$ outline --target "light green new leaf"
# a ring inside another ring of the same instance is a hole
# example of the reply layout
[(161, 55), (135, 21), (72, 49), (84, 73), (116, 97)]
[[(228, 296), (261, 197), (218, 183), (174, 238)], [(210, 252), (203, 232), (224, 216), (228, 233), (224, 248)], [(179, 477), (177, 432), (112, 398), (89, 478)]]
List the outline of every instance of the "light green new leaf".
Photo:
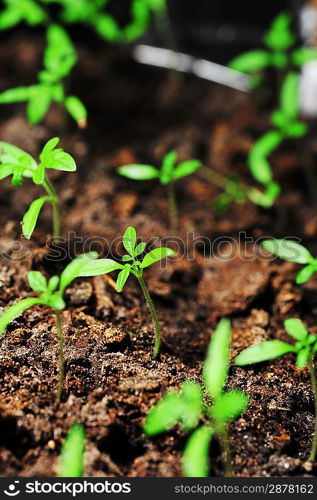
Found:
[(147, 254), (145, 256), (141, 263), (141, 268), (145, 268), (167, 257), (171, 257), (176, 255), (175, 251), (169, 248), (163, 247), (162, 247), (154, 249)]
[(54, 150), (57, 145), (59, 141), (59, 139), (58, 137), (54, 137), (50, 139), (46, 142), (46, 143), (42, 149), (41, 153), (40, 153), (39, 157), (41, 161), (45, 161), (49, 156), (50, 153)]
[(85, 442), (85, 434), (83, 426), (79, 424), (73, 424), (68, 433), (62, 448), (59, 464), (58, 477), (82, 477), (84, 473), (84, 464)]
[(253, 177), (259, 182), (265, 185), (272, 182), (273, 175), (272, 170), (269, 161), (265, 157), (255, 154), (251, 150), (248, 160), (250, 171)]
[(8, 164), (13, 165), (16, 167), (21, 167), (23, 170), (23, 177), (32, 177), (38, 165), (31, 155), (30, 155), (18, 147), (8, 143), (0, 141), (0, 162), (3, 164)]
[(308, 335), (308, 331), (306, 327), (303, 323), (302, 321), (297, 318), (290, 318), (284, 321), (284, 326), (287, 333), (297, 340), (300, 341), (304, 340), (307, 336)]
[(35, 88), (34, 86), (31, 86), (27, 87), (19, 87), (11, 89), (9, 89), (1, 93), (0, 94), (0, 104), (6, 104), (18, 102), (23, 102), (28, 101), (32, 96)]
[(71, 155), (65, 152), (60, 148), (53, 150), (45, 155), (45, 159), (43, 161), (45, 168), (49, 168), (58, 170), (71, 172), (76, 171), (76, 163), (74, 159), (73, 159)]
[(290, 118), (295, 119), (298, 113), (299, 91), (299, 77), (297, 73), (293, 72), (289, 72), (285, 78), (281, 88), (280, 97), (280, 106), (284, 113), (290, 117)]
[(129, 226), (125, 231), (122, 241), (124, 247), (128, 253), (132, 256), (134, 256), (134, 251), (136, 243), (136, 231), (134, 227), (133, 226)]
[(233, 390), (221, 395), (217, 399), (213, 405), (210, 410), (210, 415), (213, 420), (218, 423), (230, 422), (238, 417), (245, 411), (248, 406), (248, 399), (247, 395), (240, 391), (236, 390)]
[(80, 99), (75, 96), (71, 96), (67, 97), (64, 103), (66, 109), (74, 120), (75, 120), (80, 128), (85, 128), (85, 127), (87, 123), (87, 110), (86, 108)]
[(0, 180), (1, 180), (13, 174), (14, 170), (14, 165), (10, 164), (0, 164)]
[(238, 56), (231, 61), (228, 66), (232, 69), (245, 73), (250, 73), (258, 71), (263, 69), (269, 66), (271, 61), (271, 58), (269, 53), (263, 50), (254, 50), (242, 54)]
[(274, 359), (287, 353), (291, 352), (295, 352), (295, 347), (285, 342), (277, 340), (272, 340), (264, 342), (249, 347), (241, 352), (237, 357), (234, 363), (239, 366), (256, 363), (269, 360)]
[(200, 160), (196, 160), (192, 159), (194, 160), (190, 160), (180, 163), (172, 172), (172, 179), (175, 180), (189, 175), (192, 174), (200, 168), (201, 164)]
[(177, 160), (177, 152), (175, 151), (171, 151), (165, 155), (163, 159), (162, 167), (160, 173), (160, 180), (161, 184), (165, 185), (169, 183), (171, 181), (173, 169), (174, 169), (176, 160)]
[(80, 255), (71, 261), (66, 267), (63, 271), (60, 277), (60, 285), (59, 290), (62, 295), (65, 290), (70, 283), (78, 277), (87, 276), (87, 275), (82, 273), (90, 266), (94, 264), (95, 261), (98, 257), (98, 253), (93, 251)]
[(317, 265), (310, 264), (306, 266), (297, 274), (296, 279), (296, 284), (302, 284), (308, 281), (317, 271)]
[(131, 265), (126, 265), (120, 272), (117, 278), (117, 284), (116, 282), (117, 290), (120, 293), (122, 290), (129, 276), (131, 267), (129, 266)]
[(209, 395), (215, 400), (219, 397), (222, 392), (227, 379), (229, 366), (230, 335), (231, 333), (231, 324), (229, 319), (223, 318), (218, 324), (209, 344), (207, 356), (204, 364), (203, 371), (204, 382)]
[(184, 406), (182, 418), (182, 425), (184, 429), (188, 431), (196, 426), (202, 413), (203, 405), (203, 395), (200, 385), (192, 381), (185, 381), (182, 385), (182, 387), (180, 395), (182, 399)]
[(45, 277), (41, 272), (37, 271), (29, 271), (27, 277), (28, 275), (28, 281), (31, 288), (35, 291), (40, 293), (42, 292), (46, 292), (47, 288), (47, 282)]
[(92, 260), (85, 262), (81, 269), (80, 277), (87, 277), (98, 276), (112, 272), (119, 269), (123, 269), (123, 265), (111, 259), (100, 259), (96, 260)]
[(313, 60), (317, 60), (317, 49), (313, 47), (302, 47), (293, 51), (291, 56), (294, 65), (301, 66)]
[(209, 451), (210, 445), (213, 435), (213, 431), (211, 427), (207, 426), (202, 426), (193, 432), (186, 444), (183, 455), (182, 460), (184, 476), (189, 477), (209, 477)]
[(49, 108), (52, 98), (51, 87), (44, 85), (39, 85), (33, 90), (32, 95), (29, 99), (26, 112), (28, 120), (30, 124), (35, 125), (39, 123), (43, 118), (46, 114)]
[(0, 318), (0, 337), (8, 325), (17, 317), (25, 311), (35, 305), (41, 303), (40, 298), (26, 298), (11, 306), (4, 312)]
[(41, 210), (45, 202), (50, 201), (50, 199), (48, 196), (44, 196), (33, 201), (27, 211), (24, 215), (22, 225), (22, 233), (25, 238), (30, 239), (35, 227)]
[(53, 276), (49, 279), (48, 286), (48, 290), (52, 292), (57, 288), (59, 281), (59, 276)]
[(118, 173), (123, 176), (133, 180), (149, 180), (159, 178), (160, 174), (159, 170), (154, 167), (155, 166), (148, 165), (134, 164), (129, 165), (125, 165), (118, 168)]
[(142, 243), (139, 243), (136, 247), (134, 251), (134, 255), (137, 256), (143, 253), (146, 247), (146, 243), (144, 242), (140, 242)]
[(170, 390), (164, 396), (150, 411), (144, 423), (144, 430), (145, 434), (152, 436), (166, 431), (170, 429), (178, 422), (182, 419), (184, 409), (184, 405), (179, 394), (174, 391)]
[(310, 347), (308, 346), (299, 351), (296, 358), (296, 364), (298, 368), (303, 369), (307, 364), (309, 359), (310, 353)]
[(287, 261), (301, 264), (305, 264), (313, 262), (314, 260), (313, 256), (310, 253), (305, 247), (291, 240), (283, 239), (274, 239), (270, 240), (265, 240), (262, 244), (265, 249), (270, 252), (282, 259)]

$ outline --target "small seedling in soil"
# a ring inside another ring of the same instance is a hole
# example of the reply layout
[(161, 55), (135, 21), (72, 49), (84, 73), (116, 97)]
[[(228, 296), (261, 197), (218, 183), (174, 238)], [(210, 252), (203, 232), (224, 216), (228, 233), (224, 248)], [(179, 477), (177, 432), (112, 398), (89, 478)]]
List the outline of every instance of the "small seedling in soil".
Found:
[(44, 54), (44, 68), (38, 75), (39, 83), (31, 86), (13, 88), (0, 93), (0, 104), (4, 104), (22, 102), (27, 102), (27, 117), (30, 124), (34, 125), (40, 122), (46, 114), (52, 102), (56, 102), (64, 109), (68, 112), (81, 128), (86, 127), (87, 115), (87, 110), (81, 101), (75, 96), (65, 96), (65, 87), (63, 81), (70, 73), (77, 60), (76, 51), (68, 35), (64, 29), (57, 25), (50, 25), (47, 31), (47, 47)]
[(314, 364), (314, 359), (317, 348), (317, 335), (309, 333), (303, 322), (296, 318), (289, 318), (284, 323), (285, 329), (291, 337), (297, 341), (294, 345), (278, 340), (270, 340), (251, 346), (240, 353), (234, 363), (239, 366), (247, 365), (274, 359), (288, 353), (296, 353), (296, 364), (299, 369), (303, 369), (308, 365), (310, 373), (315, 405), (315, 432), (310, 457), (311, 461), (315, 459), (317, 448), (317, 386), (315, 369)]
[(271, 253), (286, 261), (301, 264), (306, 266), (297, 274), (296, 281), (297, 284), (302, 284), (308, 281), (317, 271), (317, 258), (314, 258), (308, 250), (302, 245), (291, 240), (281, 239), (273, 239), (269, 240), (265, 240), (262, 244), (265, 249)]
[(248, 156), (248, 162), (251, 174), (257, 181), (268, 187), (273, 185), (278, 186), (273, 180), (273, 173), (268, 158), (279, 145), (286, 139), (298, 138), (306, 134), (307, 130), (307, 126), (298, 120), (299, 108), (298, 109), (299, 83), (299, 75), (293, 72), (289, 72), (285, 78), (280, 93), (280, 108), (272, 113), (271, 117), (272, 123), (276, 128), (275, 130), (270, 130), (257, 140), (251, 149)]
[(120, 270), (117, 280), (117, 291), (121, 292), (130, 274), (136, 277), (139, 283), (152, 316), (155, 338), (153, 353), (153, 357), (156, 358), (159, 352), (161, 339), (160, 328), (158, 319), (155, 307), (143, 277), (143, 270), (153, 264), (167, 257), (176, 255), (173, 249), (162, 247), (156, 248), (147, 253), (141, 261), (137, 260), (143, 253), (146, 247), (146, 243), (142, 242), (137, 245), (136, 231), (134, 227), (129, 226), (124, 233), (122, 242), (125, 249), (128, 253), (122, 256), (122, 264), (111, 259), (101, 259), (94, 261), (86, 262), (80, 274), (81, 277), (86, 277), (102, 275), (116, 270)]
[[(205, 404), (201, 386), (193, 381), (184, 381), (179, 392), (172, 390), (168, 391), (162, 400), (153, 407), (146, 419), (144, 425), (144, 430), (147, 435), (151, 436), (167, 431), (179, 423), (186, 432), (195, 429), (187, 442), (183, 455), (183, 469), (186, 477), (207, 477), (209, 473), (209, 450), (212, 439), (215, 435), (219, 440), (225, 456), (225, 475), (232, 476), (232, 469), (230, 445), (228, 433), (228, 427), (231, 422), (242, 414), (248, 406), (248, 397), (242, 392), (238, 390), (225, 391), (225, 387), (228, 377), (231, 327), (229, 319), (222, 319), (219, 323), (209, 344), (207, 357), (204, 364), (203, 371), (204, 384), (209, 396), (212, 400), (212, 404)], [(203, 419), (206, 423), (197, 428), (200, 419)]]
[(63, 444), (59, 461), (58, 473), (58, 477), (83, 477), (84, 473), (85, 438), (85, 434), (83, 426), (80, 424), (75, 423), (70, 428)]
[(178, 212), (175, 194), (174, 182), (178, 179), (192, 174), (200, 168), (201, 164), (200, 160), (188, 160), (181, 163), (176, 166), (177, 155), (176, 151), (168, 152), (163, 159), (162, 166), (160, 170), (151, 165), (137, 164), (133, 164), (121, 166), (118, 170), (119, 174), (130, 179), (137, 180), (145, 180), (158, 179), (161, 184), (167, 186), (168, 192), (169, 210), (170, 214), (171, 232), (176, 233), (178, 226)]
[(4, 0), (5, 7), (0, 15), (0, 30), (8, 29), (15, 26), (21, 22), (25, 22), (31, 26), (35, 26), (44, 23), (47, 19), (45, 11), (40, 6), (38, 1), (32, 0)]
[(253, 50), (242, 54), (238, 56), (229, 63), (229, 67), (235, 70), (255, 75), (254, 80), (255, 85), (259, 82), (258, 73), (271, 66), (279, 69), (283, 69), (291, 66), (300, 67), (312, 60), (317, 59), (317, 51), (315, 48), (305, 47), (298, 48), (290, 52), (288, 51), (294, 44), (296, 39), (291, 29), (291, 23), (292, 19), (289, 13), (283, 12), (276, 16), (264, 38), (264, 42), (268, 50)]
[(0, 318), (0, 337), (9, 324), (17, 317), (25, 311), (36, 305), (43, 305), (52, 309), (55, 313), (58, 338), (59, 352), (59, 379), (57, 393), (57, 400), (60, 401), (62, 393), (64, 374), (64, 337), (61, 313), (66, 307), (63, 297), (65, 290), (75, 279), (79, 277), (83, 267), (89, 261), (98, 257), (97, 252), (92, 252), (81, 255), (68, 264), (60, 276), (52, 276), (48, 283), (44, 275), (37, 271), (30, 271), (28, 274), (28, 281), (29, 285), (33, 291), (39, 294), (39, 296), (27, 298), (21, 300), (8, 308)]
[(35, 184), (42, 185), (47, 195), (34, 200), (23, 217), (22, 232), (25, 238), (30, 239), (36, 225), (41, 209), (46, 202), (51, 203), (53, 211), (53, 236), (55, 240), (60, 237), (60, 224), (59, 201), (58, 196), (47, 175), (46, 169), (52, 169), (70, 172), (76, 171), (76, 164), (73, 158), (61, 148), (55, 149), (60, 139), (56, 137), (49, 140), (43, 148), (39, 156), (39, 164), (34, 160), (32, 156), (21, 149), (13, 145), (4, 142), (0, 142), (0, 180), (12, 175), (12, 185), (16, 187), (21, 186), (24, 178), (31, 178)]

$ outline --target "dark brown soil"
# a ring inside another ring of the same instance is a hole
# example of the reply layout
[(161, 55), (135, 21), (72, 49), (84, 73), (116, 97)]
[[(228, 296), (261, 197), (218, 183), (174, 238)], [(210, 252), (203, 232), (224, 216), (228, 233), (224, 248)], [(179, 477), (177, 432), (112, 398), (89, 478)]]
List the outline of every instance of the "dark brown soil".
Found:
[[(131, 277), (122, 294), (116, 293), (110, 277), (76, 281), (66, 293), (68, 308), (63, 312), (65, 331), (66, 378), (62, 405), (56, 406), (55, 399), (57, 376), (57, 335), (53, 313), (43, 307), (33, 308), (14, 321), (3, 336), (0, 351), (0, 476), (54, 476), (62, 441), (71, 423), (78, 420), (85, 425), (87, 439), (86, 476), (181, 476), (180, 459), (186, 436), (179, 428), (151, 440), (142, 433), (142, 423), (149, 410), (168, 388), (177, 387), (186, 378), (201, 380), (202, 364), (210, 336), (218, 320), (225, 315), (233, 319), (232, 357), (251, 343), (270, 338), (286, 338), (282, 320), (297, 315), (316, 333), (316, 278), (300, 288), (294, 284), (295, 266), (275, 261), (271, 262), (255, 257), (256, 240), (264, 236), (298, 236), (315, 252), (316, 211), (309, 197), (302, 166), (301, 151), (317, 147), (309, 138), (309, 144), (285, 144), (273, 158), (274, 172), (284, 191), (277, 205), (267, 212), (250, 204), (233, 205), (223, 216), (215, 214), (211, 207), (218, 190), (197, 175), (179, 182), (177, 192), (180, 211), (180, 237), (186, 242), (184, 255), (162, 269), (154, 265), (145, 275), (158, 310), (163, 332), (162, 354), (156, 362), (151, 357), (153, 334), (150, 318), (137, 284)], [(69, 86), (89, 105), (90, 119), (87, 131), (81, 132), (70, 123), (64, 123), (59, 110), (53, 109), (43, 124), (33, 128), (26, 124), (23, 105), (0, 107), (0, 139), (17, 145), (36, 155), (46, 139), (60, 134), (63, 147), (74, 155), (78, 163), (77, 174), (51, 173), (62, 202), (63, 232), (74, 255), (74, 235), (94, 239), (94, 245), (107, 252), (112, 241), (120, 237), (127, 225), (134, 225), (144, 240), (169, 236), (167, 203), (164, 189), (154, 183), (134, 183), (121, 178), (114, 172), (118, 165), (133, 161), (158, 162), (170, 148), (176, 148), (181, 159), (196, 157), (223, 174), (240, 173), (247, 182), (246, 153), (255, 137), (267, 128), (269, 105), (258, 104), (253, 97), (191, 78), (171, 79), (167, 74), (140, 67), (132, 63), (127, 49), (80, 48), (80, 63)], [(228, 386), (244, 389), (251, 398), (250, 408), (230, 427), (235, 474), (239, 476), (315, 475), (317, 468), (307, 462), (314, 425), (313, 398), (307, 371), (298, 371), (291, 355), (276, 361), (246, 368), (232, 367)], [(12, 187), (8, 179), (0, 184), (1, 261), (0, 274), (0, 312), (16, 300), (33, 294), (25, 283), (28, 269), (40, 269), (50, 275), (61, 270), (67, 261), (47, 258), (46, 236), (51, 230), (51, 214), (49, 206), (43, 213), (33, 239), (28, 243), (20, 238), (20, 221), (26, 208), (41, 190), (25, 182), (26, 189)], [(0, 89), (32, 82), (35, 65), (39, 64), (41, 45), (24, 33), (13, 35), (3, 43), (0, 54)], [(220, 450), (216, 442), (212, 445), (212, 475), (223, 474)], [(211, 256), (212, 242), (221, 237), (223, 241)], [(228, 236), (234, 243), (234, 255), (230, 249)], [(88, 247), (80, 242), (76, 253)]]

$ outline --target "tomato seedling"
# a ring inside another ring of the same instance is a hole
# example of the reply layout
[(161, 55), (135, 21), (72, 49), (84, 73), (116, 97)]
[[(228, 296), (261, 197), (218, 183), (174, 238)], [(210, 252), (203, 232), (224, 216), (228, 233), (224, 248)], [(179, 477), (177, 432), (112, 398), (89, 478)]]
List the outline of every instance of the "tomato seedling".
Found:
[[(222, 319), (219, 323), (209, 344), (207, 357), (203, 369), (203, 378), (208, 397), (212, 398), (212, 404), (205, 404), (202, 387), (198, 383), (191, 381), (184, 381), (179, 392), (172, 390), (167, 392), (163, 399), (154, 406), (147, 417), (144, 424), (144, 430), (147, 435), (151, 436), (167, 431), (179, 423), (185, 431), (193, 431), (185, 447), (182, 460), (184, 473), (186, 477), (207, 477), (209, 473), (209, 450), (212, 439), (215, 435), (219, 440), (225, 456), (225, 475), (232, 476), (232, 467), (230, 445), (228, 433), (229, 423), (241, 415), (248, 406), (248, 397), (242, 392), (238, 390), (225, 391), (225, 385), (228, 378), (231, 327), (229, 319)], [(196, 428), (201, 418), (208, 422)]]
[(174, 182), (181, 178), (192, 174), (200, 168), (201, 164), (200, 160), (188, 160), (181, 163), (176, 166), (177, 155), (176, 151), (170, 151), (163, 159), (162, 166), (160, 170), (151, 165), (137, 164), (124, 165), (118, 168), (118, 173), (123, 176), (135, 180), (145, 180), (158, 179), (162, 185), (167, 186), (171, 226), (171, 230), (173, 233), (177, 231), (178, 225), (178, 212), (175, 194)]
[(147, 253), (141, 261), (137, 260), (144, 251), (146, 247), (146, 243), (142, 242), (137, 245), (136, 231), (134, 227), (129, 226), (124, 233), (122, 242), (125, 249), (128, 253), (122, 256), (122, 264), (111, 259), (102, 259), (86, 262), (79, 276), (86, 277), (102, 275), (116, 270), (120, 270), (117, 280), (117, 291), (121, 292), (130, 274), (136, 277), (139, 283), (151, 313), (155, 335), (155, 339), (153, 353), (153, 357), (156, 358), (159, 352), (161, 339), (160, 328), (158, 319), (155, 307), (143, 277), (143, 270), (153, 264), (167, 257), (176, 255), (173, 249), (162, 247), (156, 248)]
[(31, 297), (23, 299), (9, 307), (0, 318), (0, 338), (8, 325), (17, 317), (25, 311), (36, 305), (43, 305), (53, 309), (55, 314), (58, 338), (59, 358), (59, 377), (57, 393), (57, 400), (60, 401), (62, 393), (64, 377), (64, 337), (61, 313), (66, 307), (63, 297), (65, 290), (74, 280), (80, 276), (81, 270), (86, 263), (99, 256), (94, 252), (90, 252), (79, 256), (66, 266), (60, 276), (52, 276), (48, 282), (43, 274), (37, 271), (30, 271), (28, 274), (28, 281), (29, 285), (33, 291), (39, 294), (37, 297)]
[(83, 427), (81, 424), (75, 423), (70, 428), (63, 444), (59, 461), (58, 473), (58, 477), (83, 477), (84, 473), (85, 438), (85, 432)]
[(4, 8), (0, 14), (0, 30), (9, 29), (15, 26), (21, 22), (25, 22), (31, 26), (35, 26), (44, 23), (47, 19), (46, 13), (36, 0), (4, 0)]
[(307, 365), (310, 371), (311, 381), (314, 396), (315, 410), (315, 431), (311, 450), (310, 459), (314, 460), (316, 455), (317, 447), (317, 386), (314, 359), (317, 348), (317, 335), (309, 333), (303, 322), (296, 318), (289, 318), (284, 323), (285, 329), (292, 338), (296, 340), (295, 345), (279, 340), (269, 340), (249, 347), (240, 353), (235, 360), (235, 365), (242, 366), (256, 363), (274, 359), (288, 353), (296, 353), (296, 364), (299, 369), (304, 369)]

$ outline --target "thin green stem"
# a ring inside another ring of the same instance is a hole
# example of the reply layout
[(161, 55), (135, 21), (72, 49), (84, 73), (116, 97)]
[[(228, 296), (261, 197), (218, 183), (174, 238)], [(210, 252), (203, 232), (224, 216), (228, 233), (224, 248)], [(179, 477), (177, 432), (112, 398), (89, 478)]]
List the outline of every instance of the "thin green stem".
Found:
[(59, 311), (55, 310), (57, 330), (58, 337), (59, 357), (59, 378), (57, 392), (57, 401), (60, 402), (62, 394), (64, 378), (65, 371), (64, 362), (64, 337), (62, 323), (61, 314)]
[(153, 351), (153, 358), (155, 359), (157, 356), (159, 352), (161, 339), (160, 328), (158, 319), (154, 304), (151, 297), (149, 293), (146, 285), (142, 276), (138, 275), (136, 275), (144, 295), (146, 301), (151, 313), (155, 334), (155, 339)]
[(51, 183), (47, 177), (45, 177), (43, 184), (43, 186), (46, 191), (51, 198), (52, 199), (51, 204), (52, 202), (53, 214), (53, 240), (57, 240), (60, 236), (60, 222), (59, 201), (58, 196), (54, 188)]
[(314, 365), (314, 361), (313, 356), (312, 356), (309, 361), (309, 366), (311, 381), (313, 392), (314, 398), (315, 420), (315, 428), (313, 441), (310, 456), (310, 460), (315, 460), (315, 458), (317, 450), (317, 388), (316, 373)]
[(176, 234), (178, 229), (178, 210), (176, 201), (175, 188), (174, 183), (170, 182), (167, 187), (168, 189), (168, 201), (169, 205), (170, 223), (170, 228), (172, 235)]
[(228, 432), (228, 427), (229, 426), (225, 425), (224, 426), (221, 433), (220, 434), (220, 440), (225, 459), (224, 460), (224, 473), (225, 477), (232, 477), (233, 475), (232, 464), (231, 449), (229, 437)]

